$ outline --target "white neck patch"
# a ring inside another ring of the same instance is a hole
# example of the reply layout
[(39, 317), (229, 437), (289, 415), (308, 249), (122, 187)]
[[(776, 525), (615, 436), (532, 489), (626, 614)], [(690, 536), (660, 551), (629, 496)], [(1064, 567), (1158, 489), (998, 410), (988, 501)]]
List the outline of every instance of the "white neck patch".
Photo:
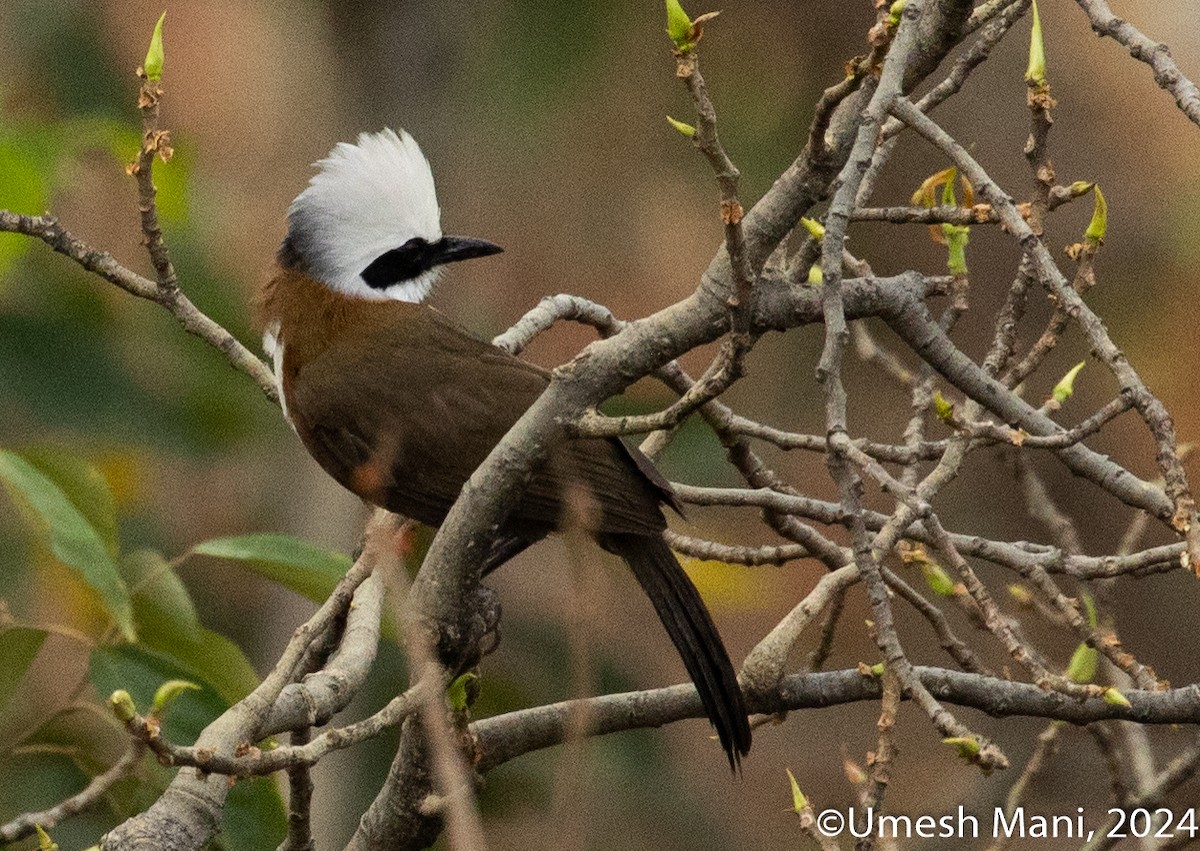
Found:
[(311, 276), (345, 295), (375, 300), (423, 301), (439, 275), (436, 268), (383, 289), (371, 288), (360, 275), (378, 256), (417, 237), (433, 243), (441, 238), (440, 213), (430, 166), (415, 140), (405, 130), (398, 133), (386, 128), (376, 134), (361, 133), (355, 144), (339, 143), (326, 158), (314, 164), (320, 170), (290, 206), (288, 214), (289, 228), (285, 250), (294, 253)]

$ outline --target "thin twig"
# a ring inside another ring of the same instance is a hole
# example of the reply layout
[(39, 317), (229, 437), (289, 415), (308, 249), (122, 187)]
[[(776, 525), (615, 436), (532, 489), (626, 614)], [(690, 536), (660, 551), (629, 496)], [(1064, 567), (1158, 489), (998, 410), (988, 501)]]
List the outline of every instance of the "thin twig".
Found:
[(1088, 16), (1092, 28), (1098, 35), (1110, 37), (1127, 48), (1133, 57), (1149, 66), (1159, 87), (1171, 94), (1180, 110), (1195, 124), (1200, 125), (1200, 89), (1182, 73), (1165, 44), (1155, 42), (1143, 34), (1132, 24), (1115, 16), (1104, 0), (1075, 0)]
[(1177, 440), (1172, 419), (1160, 400), (1146, 386), (1140, 376), (1110, 337), (1102, 321), (1086, 304), (1064, 278), (1047, 250), (1020, 215), (1009, 198), (965, 149), (936, 124), (903, 98), (897, 98), (892, 106), (893, 112), (950, 157), (976, 188), (1000, 213), (1006, 226), (1032, 258), (1040, 280), (1047, 284), (1084, 332), (1096, 356), (1108, 366), (1123, 390), (1130, 393), (1158, 448), (1156, 459), (1163, 474), (1167, 492), (1175, 508), (1169, 519), (1170, 525), (1186, 539), (1190, 565), (1193, 570), (1200, 570), (1200, 524), (1196, 517), (1196, 503), (1191, 493), (1186, 474), (1178, 458)]
[(140, 742), (132, 742), (124, 754), (108, 769), (92, 778), (84, 789), (45, 810), (21, 814), (0, 826), (0, 843), (10, 843), (34, 835), (37, 826), (50, 830), (69, 817), (89, 809), (104, 799), (115, 784), (131, 775), (141, 761), (146, 749)]
[(107, 252), (98, 250), (79, 239), (61, 226), (56, 218), (50, 215), (29, 216), (0, 209), (0, 232), (23, 234), (40, 240), (89, 271), (135, 296), (157, 303), (173, 314), (185, 331), (199, 338), (222, 353), (235, 368), (249, 376), (272, 402), (278, 402), (278, 394), (273, 374), (268, 366), (239, 342), (232, 334), (201, 311), (179, 289), (168, 299), (155, 282), (136, 274), (120, 264)]

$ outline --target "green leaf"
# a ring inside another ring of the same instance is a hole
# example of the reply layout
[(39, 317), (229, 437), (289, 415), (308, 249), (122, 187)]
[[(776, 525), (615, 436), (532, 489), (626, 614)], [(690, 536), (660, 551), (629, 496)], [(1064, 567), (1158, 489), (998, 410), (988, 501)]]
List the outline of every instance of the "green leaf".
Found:
[(190, 596), (171, 566), (160, 554), (150, 551), (136, 551), (122, 560), (121, 568), (133, 592), (134, 613), (140, 642), (146, 647), (169, 656), (191, 673), (187, 679), (202, 679), (227, 703), (232, 704), (253, 690), (261, 680), (239, 647), (227, 638), (201, 626)]
[(19, 744), (22, 750), (34, 753), (44, 753), (50, 750), (69, 755), (81, 770), (91, 775), (100, 773), (107, 769), (126, 751), (129, 741), (127, 733), (113, 722), (110, 712), (97, 712), (94, 704), (78, 704), (55, 713), (35, 729), (22, 736)]
[(958, 737), (949, 737), (942, 739), (943, 743), (954, 747), (959, 757), (968, 761), (974, 760), (979, 754), (981, 749), (979, 741), (974, 736), (962, 736)]
[(691, 50), (694, 46), (692, 39), (692, 21), (680, 4), (679, 0), (666, 0), (667, 28), (667, 33), (678, 49), (683, 52)]
[(789, 780), (792, 797), (793, 810), (798, 814), (802, 814), (808, 805), (807, 799), (801, 790), (796, 779), (790, 769), (785, 769)]
[(1041, 22), (1036, 0), (1032, 2), (1032, 27), (1027, 70), (1025, 76), (1025, 80), (1039, 86), (1044, 86), (1046, 82), (1046, 62)]
[(1078, 684), (1087, 684), (1094, 680), (1098, 665), (1098, 651), (1084, 643), (1080, 643), (1074, 652), (1067, 668), (1067, 675), (1070, 680)]
[(817, 220), (803, 216), (800, 221), (803, 226), (813, 239), (818, 240), (823, 240), (825, 235), (825, 228), (823, 224)]
[[(44, 630), (27, 627), (9, 627), (0, 630), (0, 717), (17, 695), (17, 687), (38, 654), (47, 636)], [(0, 752), (5, 749), (0, 745)]]
[(470, 684), (478, 679), (478, 675), (468, 671), (455, 679), (447, 688), (447, 699), (452, 709), (456, 712), (461, 712), (466, 710), (468, 706), (468, 688)]
[(224, 830), (222, 835), (231, 849), (275, 849), (284, 838), (287, 828), (286, 809), (278, 787), (273, 778), (261, 777), (252, 779), (239, 779), (230, 791), (225, 804)]
[[(911, 200), (913, 204), (927, 208), (932, 208), (936, 205), (938, 197), (937, 187), (953, 183), (957, 174), (957, 169), (953, 166), (928, 176), (913, 194)], [(949, 190), (953, 198), (953, 187)], [(943, 194), (947, 190), (943, 188)]]
[(1085, 234), (1085, 239), (1094, 246), (1102, 244), (1106, 236), (1107, 224), (1107, 204), (1100, 187), (1097, 183), (1094, 187), (1094, 208), (1093, 215)]
[(353, 562), (345, 555), (332, 552), (287, 535), (279, 534), (251, 534), (210, 540), (192, 548), (191, 554), (212, 556), (242, 562), (259, 575), (277, 582), (316, 602), (321, 602), (326, 598)]
[(944, 398), (940, 391), (935, 391), (933, 400), (935, 413), (939, 418), (948, 423), (952, 422), (955, 412), (954, 405)]
[(141, 643), (148, 649), (156, 651), (172, 659), (187, 674), (182, 678), (202, 681), (214, 690), (225, 703), (231, 704), (244, 697), (261, 682), (257, 673), (238, 645), (219, 633), (200, 627), (194, 637), (173, 633), (156, 622), (151, 622), (141, 634)]
[(920, 563), (923, 576), (927, 585), (933, 593), (939, 596), (950, 598), (955, 596), (955, 583), (940, 565), (931, 561), (925, 560)]
[(198, 615), (189, 593), (172, 566), (160, 553), (149, 550), (138, 550), (124, 556), (119, 563), (118, 568), (132, 595), (134, 616), (138, 633), (143, 641), (147, 640), (147, 632), (168, 643), (178, 640), (196, 641), (200, 638), (201, 629)]
[(107, 481), (97, 468), (83, 459), (50, 446), (23, 447), (21, 456), (62, 490), (64, 494), (98, 533), (111, 557), (116, 559), (119, 551), (119, 534), (115, 503)]
[(1081, 594), (1081, 598), (1084, 605), (1086, 618), (1089, 625), (1093, 630), (1098, 626), (1098, 615), (1094, 600), (1091, 594), (1084, 590)]
[(169, 705), (186, 691), (199, 691), (203, 688), (198, 684), (187, 680), (175, 679), (163, 683), (156, 691), (151, 703), (150, 714), (157, 716), (162, 714)]
[[(54, 752), (25, 752), (6, 757), (0, 768), (0, 818), (8, 819), (20, 813), (36, 811), (53, 806), (65, 798), (76, 793), (85, 786), (90, 778), (66, 754)], [(15, 848), (28, 848), (28, 845), (15, 845)]]
[(126, 713), (130, 706), (150, 707), (155, 694), (164, 682), (177, 679), (193, 680), (209, 687), (196, 692), (189, 700), (177, 702), (163, 720), (164, 735), (170, 740), (180, 742), (194, 742), (204, 728), (226, 710), (230, 704), (221, 697), (213, 687), (171, 655), (135, 645), (95, 648), (90, 657), (89, 678), (99, 695), (114, 695), (124, 691), (130, 699), (111, 706)]
[(1032, 605), (1033, 601), (1033, 597), (1029, 590), (1020, 584), (1011, 584), (1006, 587), (1008, 592), (1018, 604), (1026, 607)]
[(1067, 401), (1074, 394), (1074, 381), (1087, 362), (1081, 362), (1067, 372), (1064, 376), (1055, 386), (1052, 391), (1052, 398), (1061, 405)]
[(54, 482), (22, 457), (8, 450), (0, 450), (0, 481), (18, 504), (28, 509), (42, 521), (51, 551), (64, 564), (76, 570), (85, 582), (98, 593), (105, 608), (127, 640), (133, 641), (135, 636), (131, 601), (126, 587), (100, 535)]
[(1130, 708), (1132, 703), (1125, 697), (1121, 691), (1114, 687), (1110, 687), (1105, 690), (1103, 697), (1104, 701), (1111, 705), (1116, 705)]
[(960, 226), (949, 224), (942, 224), (942, 231), (945, 238), (948, 252), (947, 261), (948, 270), (954, 275), (967, 275), (968, 271), (965, 255), (966, 247), (969, 241), (970, 228), (966, 226)]
[(676, 130), (687, 138), (694, 138), (696, 131), (695, 127), (682, 121), (680, 121), (668, 115), (666, 118), (667, 122)]
[(157, 82), (162, 78), (164, 60), (163, 37), (163, 27), (166, 11), (164, 11), (156, 23), (148, 50), (143, 64), (143, 68), (148, 79)]
[(955, 183), (958, 173), (956, 167), (950, 167), (945, 172), (945, 181), (943, 185), (941, 200), (942, 205), (952, 207), (957, 206), (957, 202), (955, 188)]
[(39, 851), (59, 851), (59, 845), (53, 841), (49, 834), (39, 825), (35, 825), (36, 833), (39, 843), (38, 847)]
[[(965, 250), (969, 240), (970, 227), (943, 223), (941, 227), (942, 235), (948, 250), (947, 267), (953, 275), (967, 275), (968, 271), (965, 258)], [(942, 187), (941, 204), (948, 207), (956, 207), (958, 203), (956, 195), (955, 185), (958, 175), (957, 168), (951, 167), (942, 173), (944, 180)], [(964, 186), (969, 196), (970, 190), (964, 180)]]

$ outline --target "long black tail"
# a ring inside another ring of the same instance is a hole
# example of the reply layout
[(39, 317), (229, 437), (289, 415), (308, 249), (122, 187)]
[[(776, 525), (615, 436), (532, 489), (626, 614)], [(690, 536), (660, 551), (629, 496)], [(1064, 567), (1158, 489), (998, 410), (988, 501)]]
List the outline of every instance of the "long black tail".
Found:
[(625, 559), (656, 610), (698, 691), (701, 701), (734, 770), (740, 768), (740, 758), (748, 753), (751, 745), (751, 733), (743, 697), (725, 647), (700, 595), (665, 542), (657, 536), (607, 533), (601, 536), (600, 545)]

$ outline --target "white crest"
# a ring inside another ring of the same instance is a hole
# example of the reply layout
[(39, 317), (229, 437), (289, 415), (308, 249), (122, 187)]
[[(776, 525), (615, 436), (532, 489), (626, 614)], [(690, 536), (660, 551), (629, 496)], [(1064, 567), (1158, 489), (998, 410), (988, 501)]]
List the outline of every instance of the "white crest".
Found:
[(441, 238), (440, 213), (430, 166), (412, 135), (386, 128), (380, 132), (359, 134), (356, 144), (339, 143), (326, 158), (314, 164), (320, 170), (289, 207), (288, 249), (300, 258), (311, 276), (348, 295), (377, 300), (390, 298), (414, 302), (425, 299), (439, 272), (431, 269), (412, 279), (381, 289), (369, 287), (360, 274), (379, 256), (417, 237), (433, 242)]

